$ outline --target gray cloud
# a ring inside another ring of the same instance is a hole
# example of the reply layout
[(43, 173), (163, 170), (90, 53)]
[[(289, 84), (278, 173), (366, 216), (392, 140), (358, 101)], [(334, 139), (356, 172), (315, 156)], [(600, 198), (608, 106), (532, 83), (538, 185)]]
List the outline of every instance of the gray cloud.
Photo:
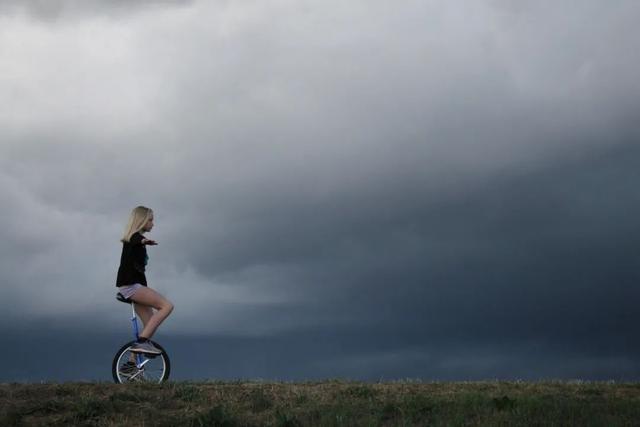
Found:
[(1, 0), (0, 5), (0, 15), (4, 14), (9, 16), (24, 15), (43, 22), (54, 22), (76, 18), (101, 15), (121, 18), (142, 9), (153, 9), (157, 10), (171, 6), (189, 6), (193, 0), (144, 0), (132, 2), (124, 0), (87, 0), (79, 2), (71, 0)]

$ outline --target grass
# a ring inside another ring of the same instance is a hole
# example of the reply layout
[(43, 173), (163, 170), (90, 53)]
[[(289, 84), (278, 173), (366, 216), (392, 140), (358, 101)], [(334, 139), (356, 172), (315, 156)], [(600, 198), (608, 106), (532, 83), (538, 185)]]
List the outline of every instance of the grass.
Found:
[(310, 426), (517, 426), (636, 426), (640, 417), (640, 383), (584, 382), (469, 382), (433, 383), (399, 382), (374, 384), (335, 380), (331, 381), (300, 383), (263, 382), (171, 382), (160, 385), (120, 385), (105, 383), (26, 384), (0, 384), (0, 426), (48, 426), (77, 425), (86, 426)]

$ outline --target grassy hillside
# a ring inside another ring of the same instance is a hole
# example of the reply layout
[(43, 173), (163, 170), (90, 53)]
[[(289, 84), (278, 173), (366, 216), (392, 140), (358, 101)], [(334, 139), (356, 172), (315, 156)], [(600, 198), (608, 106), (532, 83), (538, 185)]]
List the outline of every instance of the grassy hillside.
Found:
[(280, 426), (401, 425), (502, 426), (523, 425), (630, 426), (640, 424), (640, 383), (546, 382), (533, 383), (523, 382), (427, 383), (402, 382), (373, 384), (341, 381), (328, 381), (312, 383), (225, 382), (189, 383), (168, 383), (161, 385), (120, 385), (105, 383), (27, 384), (0, 384), (0, 426), (32, 425), (143, 426), (249, 426), (267, 425)]

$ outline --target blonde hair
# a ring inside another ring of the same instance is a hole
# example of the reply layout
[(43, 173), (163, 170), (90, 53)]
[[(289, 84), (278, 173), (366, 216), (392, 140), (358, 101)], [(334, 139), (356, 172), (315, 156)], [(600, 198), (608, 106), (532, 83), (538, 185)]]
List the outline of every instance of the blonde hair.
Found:
[(129, 242), (132, 235), (139, 231), (143, 229), (147, 222), (153, 215), (153, 211), (149, 208), (142, 206), (138, 206), (132, 210), (130, 217), (123, 236), (121, 240), (123, 242)]

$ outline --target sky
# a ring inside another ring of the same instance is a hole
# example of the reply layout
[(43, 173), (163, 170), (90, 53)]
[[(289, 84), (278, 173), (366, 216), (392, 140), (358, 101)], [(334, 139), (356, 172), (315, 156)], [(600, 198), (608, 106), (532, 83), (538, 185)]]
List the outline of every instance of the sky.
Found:
[(175, 310), (154, 336), (171, 354), (173, 380), (254, 379), (297, 381), (336, 378), (370, 381), (532, 380), (557, 379), (640, 381), (640, 244), (638, 183), (640, 179), (640, 5), (634, 1), (554, 1), (334, 0), (140, 1), (0, 0), (0, 338), (13, 351), (0, 353), (0, 382), (109, 381), (112, 356), (130, 337), (129, 308), (114, 299), (122, 236), (130, 211), (139, 204), (153, 208), (155, 217), (147, 276), (150, 286), (174, 302)]

